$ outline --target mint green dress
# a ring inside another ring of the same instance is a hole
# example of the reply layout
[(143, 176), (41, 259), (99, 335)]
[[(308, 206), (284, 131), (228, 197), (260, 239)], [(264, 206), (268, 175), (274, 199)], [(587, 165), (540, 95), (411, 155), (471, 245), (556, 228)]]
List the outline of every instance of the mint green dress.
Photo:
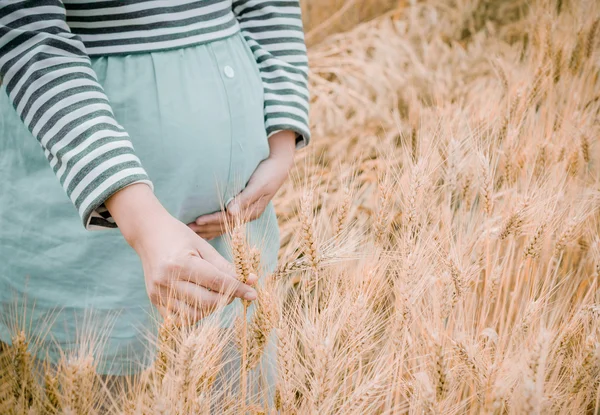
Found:
[[(10, 335), (16, 328), (25, 326), (31, 335), (43, 337), (36, 349), (39, 358), (59, 359), (58, 348), (66, 351), (81, 347), (80, 339), (92, 336), (95, 340), (98, 371), (105, 374), (123, 374), (137, 372), (152, 362), (158, 313), (148, 300), (140, 260), (116, 228), (91, 232), (83, 227), (79, 216), (48, 165), (48, 160), (9, 102), (4, 89), (0, 96), (0, 340), (10, 343)], [(153, 183), (155, 194), (169, 212), (184, 223), (192, 222), (199, 216), (220, 210), (221, 206), (241, 191), (256, 168), (270, 154), (264, 116), (264, 88), (255, 58), (243, 35), (239, 32), (225, 39), (178, 49), (92, 58), (92, 67), (109, 99), (116, 118), (130, 136), (136, 153)], [(279, 245), (279, 232), (273, 207), (270, 203), (263, 215), (248, 226), (251, 241), (262, 249), (263, 262), (267, 270), (275, 267)], [(231, 258), (226, 241), (221, 237), (209, 242), (227, 258)]]

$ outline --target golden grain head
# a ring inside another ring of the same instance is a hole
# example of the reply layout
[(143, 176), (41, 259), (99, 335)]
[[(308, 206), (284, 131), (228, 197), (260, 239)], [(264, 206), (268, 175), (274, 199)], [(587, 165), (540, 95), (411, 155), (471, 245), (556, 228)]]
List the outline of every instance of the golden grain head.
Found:
[[(236, 226), (231, 233), (231, 250), (238, 279), (275, 271), (260, 291), (255, 310), (241, 306), (236, 325), (225, 332), (210, 330), (208, 322), (201, 322), (197, 330), (179, 330), (166, 320), (160, 329), (157, 360), (135, 390), (134, 406), (117, 393), (113, 413), (206, 413), (218, 406), (220, 413), (351, 414), (426, 413), (598, 413), (599, 356), (600, 212), (600, 159), (597, 118), (600, 108), (597, 51), (600, 9), (591, 1), (481, 1), (301, 0), (309, 46), (312, 144), (298, 153), (296, 166), (274, 200), (280, 223), (281, 252), (276, 270), (269, 270), (257, 247), (249, 247), (245, 226)], [(26, 346), (36, 344), (18, 326), (10, 353), (0, 352), (0, 413), (97, 413), (100, 383), (93, 376), (94, 361), (83, 356), (46, 372), (44, 387), (34, 387), (33, 358)], [(228, 364), (228, 344), (241, 362), (229, 375), (229, 385), (218, 376)], [(277, 368), (271, 389), (267, 378), (269, 364)], [(269, 352), (270, 342), (277, 338), (278, 347)]]

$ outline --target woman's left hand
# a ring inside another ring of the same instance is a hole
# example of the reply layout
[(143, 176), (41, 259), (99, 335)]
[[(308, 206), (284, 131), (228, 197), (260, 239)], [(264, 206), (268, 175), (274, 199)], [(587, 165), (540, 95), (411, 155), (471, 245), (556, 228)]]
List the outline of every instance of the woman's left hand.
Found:
[(218, 212), (201, 216), (188, 225), (193, 231), (206, 240), (211, 240), (226, 232), (226, 222), (239, 217), (244, 223), (257, 219), (264, 211), (266, 207), (287, 178), (294, 161), (295, 143), (295, 132), (286, 130), (275, 133), (269, 138), (270, 152), (269, 157), (261, 162), (251, 177), (246, 187), (226, 206), (225, 211)]

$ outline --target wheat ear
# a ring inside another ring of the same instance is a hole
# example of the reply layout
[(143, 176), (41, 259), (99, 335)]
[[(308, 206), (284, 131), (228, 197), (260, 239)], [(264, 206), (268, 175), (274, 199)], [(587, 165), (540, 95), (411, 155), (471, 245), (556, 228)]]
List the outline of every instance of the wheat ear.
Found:
[(343, 195), (342, 200), (339, 206), (338, 206), (333, 236), (339, 237), (343, 228), (346, 224), (352, 201), (352, 194), (346, 185), (343, 189)]
[(45, 410), (47, 411), (49, 415), (54, 415), (59, 413), (61, 408), (60, 403), (59, 381), (59, 377), (58, 373), (52, 373), (51, 369), (49, 364), (46, 364), (44, 375)]
[[(246, 283), (249, 277), (252, 265), (251, 260), (248, 256), (248, 246), (246, 236), (245, 228), (241, 223), (234, 228), (231, 238), (232, 249), (234, 265), (236, 270), (236, 275), (239, 281)], [(249, 302), (245, 300), (242, 301), (243, 306), (240, 341), (241, 345), (240, 385), (241, 393), (241, 409), (242, 413), (246, 413), (248, 381), (248, 323), (247, 318)]]
[(259, 293), (255, 312), (252, 319), (249, 329), (249, 348), (247, 366), (247, 370), (251, 370), (256, 367), (263, 354), (270, 335), (277, 322), (277, 312), (275, 300), (270, 292), (263, 288)]
[(176, 343), (175, 334), (176, 326), (174, 318), (169, 315), (164, 320), (159, 329), (158, 336), (158, 351), (153, 373), (159, 381), (162, 381), (169, 367), (169, 355), (175, 351), (176, 347)]
[(28, 349), (28, 342), (24, 331), (20, 331), (17, 335), (13, 337), (11, 350), (12, 354), (12, 368), (13, 374), (12, 379), (14, 396), (18, 406), (23, 409), (28, 408), (33, 405), (35, 397), (36, 386), (33, 370), (33, 359)]
[(312, 199), (313, 195), (312, 192), (306, 192), (303, 196), (301, 202), (301, 206), (299, 214), (301, 225), (301, 240), (302, 250), (315, 274), (318, 270), (320, 260), (316, 240), (314, 224), (314, 219), (312, 209)]
[(292, 387), (294, 376), (293, 371), (294, 353), (295, 349), (292, 343), (291, 334), (286, 322), (281, 322), (277, 331), (278, 339), (277, 356), (280, 380), (278, 384), (279, 397), (282, 409), (282, 413), (293, 413), (295, 401), (295, 394)]

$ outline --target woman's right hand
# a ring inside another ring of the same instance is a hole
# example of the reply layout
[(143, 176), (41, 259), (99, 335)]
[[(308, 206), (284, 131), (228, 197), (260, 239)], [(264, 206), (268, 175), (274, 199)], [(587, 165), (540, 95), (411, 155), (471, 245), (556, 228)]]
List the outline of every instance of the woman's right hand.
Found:
[(193, 324), (219, 307), (230, 303), (236, 297), (251, 301), (257, 298), (256, 291), (250, 286), (256, 282), (256, 275), (246, 284), (240, 282), (236, 279), (234, 267), (209, 244), (197, 235), (188, 227), (173, 217), (165, 210), (147, 185), (141, 183), (131, 185), (117, 192), (106, 201), (106, 205), (126, 240), (140, 256), (143, 267), (147, 291), (150, 300), (165, 317), (170, 314), (174, 314), (181, 324)]

